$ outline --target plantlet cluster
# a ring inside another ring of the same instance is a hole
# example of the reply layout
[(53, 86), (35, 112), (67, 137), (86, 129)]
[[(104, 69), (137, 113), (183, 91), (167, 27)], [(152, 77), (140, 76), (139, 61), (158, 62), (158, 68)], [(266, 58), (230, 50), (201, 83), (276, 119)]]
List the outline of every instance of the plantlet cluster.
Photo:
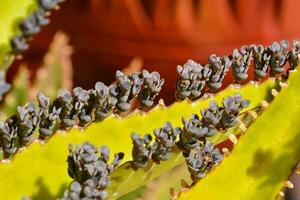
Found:
[[(209, 143), (206, 138), (215, 135), (219, 131), (223, 131), (227, 128), (234, 127), (237, 123), (237, 117), (241, 110), (247, 107), (250, 102), (244, 99), (238, 94), (234, 95), (236, 96), (224, 98), (223, 105), (219, 107), (216, 102), (212, 101), (211, 100), (209, 109), (203, 109), (201, 112), (202, 116), (201, 120), (197, 114), (193, 114), (189, 120), (182, 118), (183, 128), (177, 127), (173, 127), (169, 121), (161, 128), (154, 130), (155, 142), (151, 145), (152, 139), (151, 134), (147, 134), (141, 139), (137, 134), (133, 133), (132, 136), (133, 145), (132, 154), (133, 161), (132, 163), (134, 167), (143, 167), (147, 166), (149, 160), (159, 163), (163, 160), (167, 160), (169, 157), (169, 153), (172, 152), (175, 146), (182, 151), (183, 155), (186, 159), (188, 165), (191, 170), (192, 178), (195, 182), (200, 178), (194, 178), (200, 176), (195, 174), (196, 172), (204, 177), (207, 172), (211, 169), (213, 163), (217, 163), (222, 160), (222, 156), (218, 150), (214, 148), (213, 144)], [(196, 151), (202, 150), (203, 156), (212, 152), (213, 159), (209, 159), (210, 163), (198, 161), (198, 166), (196, 169), (195, 160), (191, 160)], [(208, 165), (205, 167), (202, 165)]]
[[(297, 116), (299, 115), (299, 96), (298, 94), (300, 83), (299, 69), (287, 71), (288, 73), (278, 79), (280, 87), (278, 90), (272, 89), (270, 92), (274, 97), (273, 101), (268, 104), (262, 101), (263, 113), (253, 116), (258, 118), (241, 137), (234, 147), (232, 151), (228, 153), (221, 165), (216, 168), (215, 171), (187, 191), (181, 191), (180, 199), (185, 200), (195, 199), (208, 197), (215, 200), (224, 199), (224, 194), (226, 194), (226, 199), (281, 199), (285, 196), (285, 191), (292, 189), (294, 186), (290, 181), (286, 181), (293, 172), (298, 172), (297, 165), (299, 161), (300, 150), (299, 141), (299, 125)], [(220, 187), (215, 187), (217, 182)], [(286, 116), (285, 120), (281, 116)]]
[[(54, 134), (58, 129), (67, 130), (76, 125), (84, 127), (91, 122), (105, 119), (111, 113), (116, 113), (121, 114), (130, 110), (133, 99), (137, 96), (142, 106), (152, 106), (155, 98), (158, 94), (164, 82), (156, 71), (151, 73), (145, 71), (126, 75), (118, 70), (116, 73), (116, 82), (109, 87), (100, 82), (96, 82), (95, 89), (85, 90), (79, 87), (75, 88), (72, 94), (66, 90), (61, 90), (55, 100), (51, 103), (50, 98), (40, 93), (37, 96), (39, 104), (37, 108), (33, 103), (29, 103), (22, 107), (18, 107), (18, 114), (11, 117), (1, 125), (3, 150), (6, 157), (16, 152), (18, 147), (26, 145), (32, 141), (34, 130), (39, 127), (40, 138), (43, 139), (47, 138)], [(178, 127), (174, 127), (168, 122), (161, 128), (154, 130), (154, 141), (151, 134), (147, 134), (142, 138), (134, 132), (131, 137), (133, 142), (131, 166), (135, 170), (142, 168), (146, 169), (151, 161), (157, 164), (169, 159), (171, 153), (180, 150), (184, 157), (189, 171), (194, 184), (205, 177), (208, 172), (217, 164), (221, 162), (223, 156), (213, 144), (206, 139), (213, 136), (218, 132), (225, 132), (229, 128), (236, 126), (238, 122), (237, 118), (241, 110), (247, 107), (250, 102), (243, 99), (238, 93), (235, 96), (223, 98), (222, 107), (212, 100), (209, 107), (201, 110), (202, 118), (194, 113), (189, 120), (182, 118), (183, 128)], [(92, 175), (96, 168), (88, 167), (90, 174), (87, 178), (81, 180), (80, 176), (88, 176), (83, 174), (89, 172), (81, 166), (97, 166), (93, 164), (89, 165), (87, 162), (74, 168), (76, 162), (69, 159), (76, 154), (70, 150), (70, 155), (68, 159), (69, 167), (69, 174), (74, 180), (70, 186), (69, 190), (65, 192), (65, 198), (88, 198), (102, 199), (107, 196), (106, 189), (109, 185), (109, 181), (106, 181), (105, 187), (99, 183), (100, 175), (96, 175), (99, 179), (95, 180)], [(197, 82), (193, 73), (205, 71), (204, 67), (191, 60), (187, 62), (193, 64), (193, 72), (191, 72), (193, 80)], [(235, 64), (227, 68), (227, 71), (237, 65), (238, 61), (232, 62), (234, 56), (229, 56), (224, 62), (231, 62)], [(210, 60), (218, 60), (217, 56), (211, 56)], [(105, 180), (109, 180), (109, 173), (105, 173)], [(297, 48), (296, 42), (294, 42), (294, 52)], [(118, 154), (121, 160), (125, 154)], [(203, 87), (200, 87), (198, 92), (202, 92)], [(99, 162), (100, 157), (94, 160)], [(235, 51), (235, 54), (243, 54)], [(188, 66), (185, 68), (190, 70), (191, 68)], [(293, 55), (298, 55), (298, 53), (293, 53)], [(246, 60), (251, 60), (248, 56)], [(82, 146), (90, 146), (86, 144)]]
[(26, 40), (30, 37), (40, 32), (42, 26), (49, 24), (49, 20), (47, 17), (48, 12), (58, 6), (58, 4), (62, 3), (66, 0), (38, 0), (38, 6), (40, 7), (25, 19), (19, 23), (19, 27), (22, 33), (12, 38), (11, 41), (12, 53), (15, 54), (19, 54), (27, 50), (29, 47)]
[[(207, 137), (210, 137), (216, 134), (218, 130), (235, 126), (237, 123), (237, 117), (241, 110), (245, 108), (249, 105), (249, 101), (245, 100), (238, 94), (231, 97), (224, 98), (223, 105), (219, 107), (216, 102), (211, 101), (209, 109), (202, 109), (202, 120), (198, 115), (194, 114), (189, 121), (183, 119), (183, 128), (177, 127), (173, 127), (170, 122), (165, 123), (163, 127), (154, 130), (155, 140), (153, 141), (151, 134), (147, 134), (142, 137), (135, 133), (131, 135), (133, 144), (132, 153), (132, 159), (131, 163), (134, 170), (141, 168), (147, 168), (150, 160), (158, 164), (162, 161), (168, 160), (170, 155), (175, 149), (179, 149), (185, 158), (192, 179), (195, 183), (206, 175), (214, 166), (222, 161), (223, 157), (219, 150), (211, 142), (207, 141)], [(78, 181), (87, 179), (81, 177), (90, 177), (98, 171), (104, 168), (90, 162), (98, 162), (104, 157), (108, 157), (109, 152), (104, 156), (108, 150), (102, 146), (100, 158), (88, 155), (86, 161), (75, 161), (74, 157), (82, 158), (84, 156), (74, 156), (74, 152), (70, 151), (68, 158), (68, 171), (70, 176), (74, 179)], [(82, 147), (94, 155), (95, 149), (88, 143), (84, 143)], [(92, 195), (82, 194), (79, 199), (84, 199), (89, 196), (92, 199), (102, 199), (107, 196), (105, 194), (98, 198)], [(93, 192), (104, 188), (94, 183)], [(125, 155), (119, 152), (115, 157), (113, 163), (120, 158)], [(75, 192), (73, 188), (75, 183), (71, 183), (69, 190)], [(71, 198), (70, 192), (65, 192), (70, 199), (76, 199), (78, 195), (74, 198)], [(76, 152), (81, 152), (80, 147), (76, 147)], [(107, 180), (104, 189), (110, 184)], [(75, 166), (77, 162), (81, 165), (79, 167)], [(80, 188), (87, 187), (81, 184)], [(77, 194), (81, 194), (78, 188)]]
[(154, 130), (155, 140), (152, 145), (152, 136), (149, 134), (145, 134), (143, 138), (139, 137), (139, 135), (133, 132), (131, 136), (133, 144), (132, 155), (132, 160), (133, 158), (132, 164), (134, 168), (145, 168), (148, 164), (150, 159), (158, 163), (163, 160), (167, 160), (171, 151), (172, 151), (178, 136), (181, 131), (182, 130), (178, 127), (173, 128), (171, 123), (167, 122), (163, 127), (158, 129)]
[(58, 98), (52, 102), (49, 97), (39, 92), (37, 96), (38, 106), (36, 106), (31, 102), (27, 103), (24, 107), (19, 106), (17, 114), (10, 117), (6, 120), (0, 123), (0, 145), (4, 153), (4, 157), (8, 157), (16, 152), (18, 148), (27, 145), (34, 139), (33, 134), (38, 126), (40, 140), (51, 137), (58, 129), (66, 130), (76, 125), (83, 127), (95, 120), (104, 120), (111, 112), (120, 113), (128, 112), (131, 107), (133, 99), (137, 96), (143, 106), (150, 107), (153, 103), (155, 98), (161, 89), (163, 81), (157, 72), (150, 73), (144, 69), (143, 73), (135, 73), (130, 75), (126, 75), (119, 71), (116, 72), (117, 81), (109, 87), (99, 81), (95, 85), (95, 89), (85, 90), (80, 87), (74, 88), (72, 94), (66, 90), (61, 90), (58, 95)]
[(191, 60), (189, 60), (182, 66), (178, 65), (177, 70), (179, 77), (176, 88), (176, 95), (179, 100), (187, 98), (192, 100), (199, 97), (205, 93), (205, 84), (210, 91), (217, 91), (222, 87), (222, 83), (229, 70), (232, 69), (233, 74), (237, 83), (248, 79), (248, 71), (251, 64), (251, 60), (253, 60), (254, 72), (255, 81), (266, 77), (268, 73), (272, 76), (275, 76), (285, 71), (284, 65), (288, 62), (290, 65), (290, 69), (294, 69), (299, 63), (300, 44), (298, 40), (293, 40), (293, 47), (289, 52), (288, 48), (289, 46), (288, 41), (284, 40), (280, 42), (273, 42), (272, 45), (265, 47), (261, 45), (253, 45), (241, 47), (240, 50), (234, 48), (233, 54), (228, 56), (219, 57), (214, 54), (208, 57), (209, 64), (202, 65)]
[[(225, 132), (227, 128), (233, 127), (238, 123), (237, 118), (240, 111), (248, 106), (250, 101), (242, 99), (241, 95), (237, 94), (236, 96), (224, 98), (222, 102), (223, 106), (220, 108), (216, 102), (210, 102), (210, 107), (201, 111), (202, 118), (195, 114), (188, 120), (182, 119), (184, 128), (174, 127), (168, 122), (161, 128), (154, 130), (155, 140), (153, 141), (151, 134), (147, 134), (142, 137), (135, 133), (131, 136), (133, 143), (132, 158), (131, 162), (133, 169), (146, 168), (151, 160), (159, 165), (161, 161), (168, 160), (170, 153), (174, 151), (174, 148), (181, 150), (186, 162), (194, 184), (205, 177), (208, 172), (223, 159), (223, 156), (217, 148), (215, 148), (213, 143), (207, 141), (207, 137), (211, 137), (218, 132)], [(280, 43), (274, 42), (272, 45), (262, 50), (262, 46), (251, 45), (251, 47), (242, 47), (240, 51), (234, 50), (233, 55), (221, 58), (214, 56), (210, 56), (209, 60), (216, 67), (211, 72), (216, 78), (209, 77), (211, 67), (203, 67), (190, 59), (185, 66), (176, 68), (181, 73), (177, 84), (177, 97), (185, 98), (193, 95), (192, 99), (201, 94), (204, 84), (207, 84), (209, 89), (214, 91), (219, 89), (227, 72), (231, 68), (237, 81), (247, 80), (250, 63), (253, 55), (255, 71), (255, 79), (260, 79), (267, 75), (270, 70), (270, 75), (274, 76), (283, 72), (285, 63), (288, 61), (291, 67), (288, 69), (294, 69), (292, 64), (298, 62), (299, 49), (298, 46), (299, 42), (294, 41), (294, 47), (289, 53), (287, 50), (288, 44), (285, 40)], [(191, 83), (190, 91), (178, 90), (182, 84), (187, 82)], [(211, 78), (207, 78), (208, 83), (201, 79), (202, 76)], [(266, 55), (268, 55), (269, 62), (266, 64)], [(218, 68), (223, 70), (215, 70)], [(263, 56), (265, 58), (262, 62)]]
[(141, 73), (134, 73), (130, 76), (127, 76), (120, 71), (116, 71), (116, 78), (117, 82), (110, 87), (110, 93), (112, 97), (116, 100), (116, 108), (121, 112), (127, 112), (130, 108), (132, 101), (135, 96), (138, 96), (141, 105), (147, 107), (152, 107), (155, 98), (161, 90), (162, 86), (164, 83), (164, 79), (160, 79), (160, 76), (158, 72), (154, 72), (150, 73), (146, 70)]
[(109, 163), (110, 151), (105, 145), (100, 148), (100, 156), (97, 155), (99, 151), (95, 146), (87, 142), (83, 143), (85, 144), (75, 146), (77, 147), (73, 150), (72, 144), (69, 148), (70, 154), (68, 157), (68, 173), (74, 180), (71, 184), (69, 190), (65, 191), (64, 195), (63, 200), (94, 199), (100, 200), (105, 199), (108, 195), (105, 189), (110, 185), (110, 181), (109, 174), (114, 171), (124, 157), (124, 153), (119, 153), (115, 154), (112, 163)]

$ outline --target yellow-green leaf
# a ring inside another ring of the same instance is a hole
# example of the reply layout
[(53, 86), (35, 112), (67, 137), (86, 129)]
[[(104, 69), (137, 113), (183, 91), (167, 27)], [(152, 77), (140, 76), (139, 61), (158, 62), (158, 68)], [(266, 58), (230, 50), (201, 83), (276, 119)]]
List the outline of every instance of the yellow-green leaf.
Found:
[(282, 89), (275, 99), (241, 138), (229, 157), (225, 158), (223, 162), (212, 172), (207, 177), (201, 181), (187, 193), (183, 193), (180, 199), (185, 200), (201, 199), (218, 200), (228, 199), (249, 200), (257, 199), (270, 200), (274, 200), (278, 194), (300, 158), (300, 125), (299, 121), (300, 105), (300, 72), (294, 72), (290, 74), (287, 87)]
[(6, 180), (0, 183), (0, 194), (5, 194), (5, 199), (19, 199), (24, 195), (38, 199), (37, 196), (44, 199), (52, 199), (61, 195), (62, 191), (71, 180), (67, 173), (67, 164), (66, 160), (68, 153), (68, 143), (77, 144), (88, 141), (98, 145), (106, 144), (110, 148), (112, 153), (121, 151), (125, 152), (125, 157), (124, 162), (131, 159), (131, 149), (132, 147), (130, 135), (132, 131), (144, 134), (162, 126), (166, 121), (170, 121), (173, 125), (178, 126), (181, 124), (181, 117), (188, 117), (193, 113), (199, 113), (200, 109), (208, 106), (210, 100), (215, 100), (220, 103), (224, 97), (232, 95), (238, 92), (246, 99), (251, 99), (251, 105), (249, 109), (256, 107), (263, 99), (270, 98), (269, 93), (271, 89), (277, 85), (275, 80), (269, 80), (259, 85), (250, 83), (240, 89), (235, 87), (230, 86), (213, 97), (200, 100), (191, 104), (186, 101), (180, 103), (176, 103), (167, 108), (164, 106), (158, 106), (147, 114), (139, 112), (135, 112), (124, 118), (112, 117), (107, 118), (102, 122), (94, 123), (88, 127), (82, 132), (74, 128), (66, 134), (57, 133), (44, 145), (35, 142), (22, 151), (17, 153), (10, 163), (6, 164), (0, 164), (0, 180)]

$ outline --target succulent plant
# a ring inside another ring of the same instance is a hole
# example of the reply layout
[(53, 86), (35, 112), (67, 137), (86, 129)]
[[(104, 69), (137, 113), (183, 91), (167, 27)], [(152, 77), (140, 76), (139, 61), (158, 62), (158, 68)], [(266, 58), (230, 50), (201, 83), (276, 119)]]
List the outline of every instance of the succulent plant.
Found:
[[(162, 99), (157, 98), (165, 81), (157, 71), (149, 72), (145, 70), (128, 74), (118, 70), (115, 75), (116, 80), (110, 86), (98, 81), (93, 88), (87, 90), (80, 87), (59, 90), (56, 96), (47, 97), (47, 91), (41, 91), (36, 94), (36, 98), (17, 106), (15, 112), (0, 123), (0, 144), (2, 160), (0, 166), (0, 193), (7, 199), (63, 199), (67, 200), (138, 199), (153, 194), (157, 200), (160, 192), (161, 198), (182, 199), (227, 199), (275, 199), (283, 193), (283, 188), (292, 188), (292, 182), (286, 182), (295, 169), (300, 157), (299, 115), (300, 111), (299, 103), (300, 75), (298, 71), (300, 44), (296, 39), (290, 49), (287, 41), (283, 40), (269, 46), (255, 45), (244, 46), (239, 49), (234, 49), (232, 55), (220, 57), (214, 54), (208, 57), (208, 64), (201, 64), (189, 59), (183, 66), (177, 65), (178, 81), (173, 85), (176, 89), (176, 102), (169, 106), (165, 106)], [(4, 67), (8, 55), (21, 53), (29, 47), (25, 39), (40, 31), (41, 26), (48, 24), (47, 13), (64, 0), (21, 1), (16, 5), (7, 2), (8, 7), (21, 9), (20, 14), (24, 19), (18, 23), (19, 30), (0, 37), (1, 50), (0, 61)], [(232, 73), (231, 85), (225, 87), (224, 80), (228, 73)], [(4, 81), (1, 86), (0, 94), (7, 91), (9, 87)], [(244, 85), (237, 85), (248, 81), (250, 76), (255, 78)], [(20, 16), (10, 16), (10, 23)], [(43, 192), (43, 185), (49, 189)], [(26, 9), (33, 7), (29, 13)], [(139, 102), (138, 107), (133, 104)]]

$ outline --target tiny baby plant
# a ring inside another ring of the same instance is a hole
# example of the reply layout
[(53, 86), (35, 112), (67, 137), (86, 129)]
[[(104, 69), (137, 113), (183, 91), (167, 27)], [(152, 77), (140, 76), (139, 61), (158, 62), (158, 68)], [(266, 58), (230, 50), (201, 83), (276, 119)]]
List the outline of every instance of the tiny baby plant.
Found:
[[(40, 91), (27, 103), (17, 106), (15, 110), (0, 123), (0, 147), (1, 151), (0, 176), (0, 196), (6, 199), (41, 199), (86, 200), (118, 199), (122, 200), (135, 199), (243, 199), (267, 199), (274, 200), (283, 194), (284, 189), (294, 187), (288, 180), (300, 159), (300, 144), (299, 105), (300, 75), (297, 67), (299, 63), (300, 43), (296, 39), (290, 49), (288, 41), (274, 42), (269, 46), (255, 45), (244, 46), (239, 49), (234, 49), (232, 55), (220, 57), (214, 54), (208, 57), (208, 64), (201, 64), (189, 59), (183, 66), (177, 66), (178, 79), (174, 86), (176, 90), (176, 102), (168, 106), (158, 96), (163, 87), (165, 80), (158, 72), (151, 72), (144, 70), (127, 74), (121, 71), (116, 71), (114, 83), (107, 85), (100, 81), (92, 88), (87, 90), (80, 87), (71, 89), (52, 90), (50, 95), (42, 84), (38, 84)], [(48, 24), (48, 12), (59, 5), (62, 0), (16, 0), (16, 3), (3, 3), (8, 8), (19, 10), (17, 16), (8, 12), (6, 18), (0, 20), (0, 27), (15, 24), (14, 30), (6, 30), (0, 38), (0, 66), (8, 65), (8, 60), (28, 49), (27, 38), (40, 31), (41, 26)], [(233, 78), (230, 85), (224, 85), (224, 79), (231, 73)], [(0, 91), (7, 91), (9, 86), (3, 81)]]

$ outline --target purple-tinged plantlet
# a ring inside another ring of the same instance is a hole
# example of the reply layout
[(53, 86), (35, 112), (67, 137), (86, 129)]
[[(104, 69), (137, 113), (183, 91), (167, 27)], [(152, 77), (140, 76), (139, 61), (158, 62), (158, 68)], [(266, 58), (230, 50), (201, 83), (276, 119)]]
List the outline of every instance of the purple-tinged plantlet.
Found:
[(12, 51), (12, 53), (17, 54), (23, 53), (25, 51), (29, 48), (29, 46), (26, 41), (26, 40), (23, 35), (18, 36), (14, 37), (11, 41)]
[(109, 161), (110, 151), (106, 146), (102, 146), (100, 150), (100, 156), (98, 156), (98, 149), (93, 145), (88, 142), (86, 142), (81, 145), (76, 146), (74, 151), (72, 145), (69, 146), (68, 166), (68, 174), (75, 180), (70, 184), (70, 189), (65, 191), (64, 196), (62, 199), (66, 200), (81, 199), (95, 199), (99, 200), (104, 199), (109, 195), (105, 190), (110, 184), (109, 174), (115, 170), (115, 169), (120, 163), (124, 156), (122, 152), (115, 154), (112, 163), (108, 163)]
[(98, 155), (97, 157), (98, 150), (96, 147), (88, 142), (84, 142), (81, 146), (77, 144), (74, 151), (72, 145), (69, 146), (69, 155), (67, 160), (68, 162), (68, 172), (71, 178), (72, 178), (80, 183), (84, 183), (87, 180), (91, 178), (100, 174), (104, 175), (105, 174), (107, 175), (108, 173), (105, 162), (99, 160)]
[(294, 40), (293, 43), (293, 47), (290, 51), (288, 57), (288, 61), (290, 65), (291, 70), (292, 69), (295, 69), (299, 64), (299, 60), (300, 46), (300, 42), (298, 40)]
[(240, 52), (236, 49), (234, 49), (233, 54), (233, 55), (229, 57), (232, 62), (232, 68), (233, 74), (237, 81), (242, 81), (247, 79), (248, 77), (248, 71), (250, 66), (251, 50), (249, 47), (245, 46), (243, 46), (240, 51)]
[(174, 128), (170, 122), (166, 122), (164, 126), (162, 128), (156, 129), (154, 130), (155, 140), (155, 141), (152, 147), (153, 151), (152, 156), (152, 160), (159, 163), (162, 160), (167, 160), (169, 157), (170, 152), (172, 151), (175, 144), (176, 144), (177, 138), (177, 137), (181, 131), (182, 130), (178, 127), (176, 127)]
[(116, 71), (116, 78), (117, 82), (114, 84), (110, 86), (110, 92), (111, 96), (117, 99), (116, 107), (118, 111), (119, 112), (126, 112), (130, 109), (132, 100), (134, 97), (134, 96), (131, 92), (132, 86), (130, 78), (122, 72), (120, 71)]
[(249, 106), (250, 102), (250, 101), (242, 99), (241, 95), (239, 94), (237, 94), (232, 97), (226, 97), (222, 102), (224, 109), (224, 110), (222, 113), (221, 123), (224, 128), (228, 128), (236, 125), (237, 123), (237, 116), (241, 110)]
[(213, 101), (211, 101), (208, 109), (202, 109), (201, 112), (203, 119), (202, 117), (202, 121), (206, 124), (210, 124), (217, 127), (220, 123), (222, 116), (222, 112), (221, 114), (220, 109), (217, 103)]
[(252, 52), (253, 52), (254, 70), (254, 75), (256, 80), (260, 80), (262, 78), (266, 77), (268, 72), (270, 59), (271, 59), (271, 55), (269, 55), (263, 45), (251, 45)]
[(17, 117), (18, 121), (17, 126), (18, 124), (18, 129), (17, 134), (18, 132), (18, 137), (19, 145), (22, 146), (28, 145), (33, 139), (33, 134), (40, 121), (41, 110), (35, 106), (32, 102), (28, 102), (24, 107), (18, 106), (17, 109), (18, 112)]
[(109, 89), (105, 84), (101, 82), (97, 82), (95, 85), (95, 90), (93, 90), (94, 97), (95, 99), (95, 120), (103, 120), (111, 113), (112, 113), (114, 107), (117, 102), (117, 99), (113, 97), (111, 97), (109, 93)]
[(40, 138), (43, 139), (44, 139), (50, 136), (55, 133), (58, 128), (59, 122), (59, 115), (61, 111), (61, 108), (56, 109), (56, 108), (51, 106), (50, 103), (50, 98), (41, 93), (38, 93), (37, 97), (39, 104), (39, 106), (42, 111), (41, 116), (39, 127)]
[(14, 154), (17, 150), (17, 144), (16, 146), (17, 140), (17, 136), (18, 126), (17, 128), (16, 123), (17, 119), (16, 116), (13, 116), (9, 118), (4, 122), (0, 122), (0, 144), (4, 153), (4, 158), (6, 158)]
[(62, 197), (61, 200), (76, 200), (80, 199), (81, 193), (82, 188), (80, 183), (76, 181), (73, 181), (70, 185), (69, 190), (66, 190), (64, 193), (63, 199)]
[(94, 106), (93, 98), (91, 97), (92, 93), (93, 92), (85, 90), (80, 87), (77, 87), (73, 89), (73, 99), (75, 103), (74, 107), (78, 115), (79, 123), (80, 126), (84, 126), (92, 121), (92, 113)]
[(42, 8), (46, 10), (50, 10), (53, 9), (58, 5), (59, 1), (57, 0), (39, 0), (39, 3)]
[(35, 12), (33, 13), (19, 24), (19, 26), (24, 36), (27, 37), (31, 36), (38, 33), (41, 29), (39, 24), (38, 23)]
[(209, 59), (210, 64), (205, 66), (206, 67), (210, 67), (212, 71), (212, 72), (208, 81), (208, 86), (211, 91), (215, 91), (220, 89), (222, 85), (222, 81), (224, 80), (225, 76), (229, 70), (232, 64), (232, 61), (226, 56), (222, 57), (218, 57), (214, 54), (210, 56), (209, 55), (208, 61)]
[(93, 179), (89, 179), (82, 184), (82, 185), (79, 183), (75, 181), (71, 183), (69, 190), (67, 190), (64, 192), (64, 196), (59, 200), (102, 200), (108, 197), (108, 193), (106, 191), (102, 190), (99, 189), (97, 184)]
[(132, 155), (132, 160), (133, 158), (132, 164), (134, 168), (143, 168), (147, 166), (148, 162), (151, 158), (152, 154), (152, 147), (151, 145), (152, 137), (150, 134), (146, 134), (143, 138), (140, 138), (136, 133), (132, 133), (131, 137), (132, 139), (133, 144)]
[(270, 54), (271, 55), (270, 64), (271, 71), (269, 75), (274, 76), (283, 72), (285, 71), (284, 66), (287, 60), (288, 54), (288, 42), (285, 40), (284, 40), (279, 43), (277, 42), (273, 42), (271, 46), (267, 47), (268, 54)]
[(204, 67), (200, 64), (192, 60), (188, 60), (183, 66), (178, 65), (177, 68), (177, 73), (179, 74), (179, 78), (176, 85), (176, 97), (181, 100), (187, 98), (192, 99), (190, 100), (195, 99), (201, 96), (206, 82), (211, 74), (211, 69), (207, 67)]
[(205, 124), (200, 120), (198, 115), (194, 114), (189, 118), (191, 119), (187, 120), (183, 118), (182, 121), (184, 127), (181, 132), (179, 136), (179, 141), (176, 143), (179, 148), (180, 149), (184, 152), (188, 152), (191, 149), (195, 148), (201, 144), (199, 143), (201, 143), (205, 142), (206, 138), (204, 137), (208, 137), (213, 135), (217, 132), (215, 127), (213, 125)]
[(60, 121), (61, 121), (60, 126), (63, 129), (65, 129), (73, 127), (76, 123), (77, 115), (74, 105), (75, 104), (72, 96), (69, 91), (63, 89), (59, 91), (58, 97), (55, 101), (54, 99), (53, 106), (57, 109), (61, 108), (61, 111), (59, 115)]
[(188, 169), (191, 174), (191, 177), (194, 183), (205, 177), (207, 173), (211, 170), (213, 166), (219, 163), (223, 160), (223, 156), (217, 148), (215, 148), (213, 144), (207, 141), (206, 143), (196, 147), (196, 148), (192, 149), (186, 154), (184, 154)]
[(204, 121), (201, 120), (198, 115), (194, 114), (193, 114), (190, 119), (191, 120), (185, 120), (183, 117), (182, 121), (184, 126), (183, 131), (184, 133), (185, 131), (185, 136), (199, 140), (200, 140), (205, 137), (209, 137), (214, 135), (217, 132), (215, 127), (213, 124), (203, 123)]
[(100, 150), (100, 155), (99, 159), (105, 163), (107, 164), (107, 168), (108, 172), (109, 173), (113, 172), (115, 169), (120, 163), (124, 157), (124, 153), (122, 152), (116, 153), (114, 156), (114, 157), (113, 161), (109, 164), (108, 165), (110, 156), (110, 150), (104, 145), (103, 144)]
[[(145, 78), (142, 73), (138, 72), (134, 72), (136, 73), (132, 73), (129, 77), (131, 81), (132, 86), (131, 87), (131, 92), (133, 96), (137, 96), (140, 92), (142, 88), (142, 86), (144, 82), (144, 78)], [(147, 70), (143, 70), (143, 72), (145, 71)]]
[(142, 106), (149, 107), (150, 107), (154, 104), (154, 100), (161, 90), (165, 80), (160, 78), (160, 74), (157, 72), (153, 72), (149, 73), (147, 70), (143, 70), (142, 74), (144, 81), (143, 87), (142, 87), (139, 95), (139, 99)]
[(40, 26), (44, 26), (49, 24), (50, 20), (44, 16), (46, 16), (46, 11), (44, 9), (40, 8), (38, 10), (34, 12), (34, 15), (38, 25)]

